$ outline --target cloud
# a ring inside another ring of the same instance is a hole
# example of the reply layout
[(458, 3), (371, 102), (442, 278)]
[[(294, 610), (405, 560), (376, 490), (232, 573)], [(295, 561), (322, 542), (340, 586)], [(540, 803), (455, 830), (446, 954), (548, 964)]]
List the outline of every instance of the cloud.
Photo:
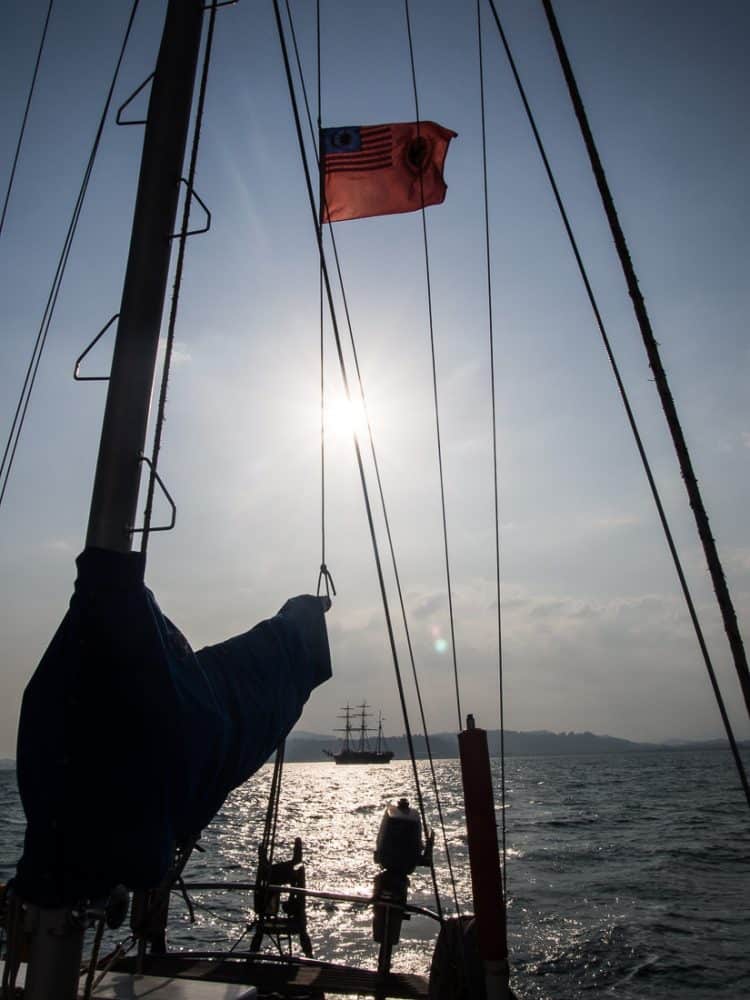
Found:
[(49, 539), (42, 543), (42, 547), (47, 551), (53, 553), (59, 553), (67, 555), (74, 553), (76, 548), (69, 539), (61, 538), (57, 538)]
[(434, 616), (438, 612), (447, 607), (447, 593), (437, 592), (430, 594), (423, 594), (416, 598), (412, 596), (410, 599), (411, 613), (413, 617), (419, 620)]
[(597, 527), (605, 529), (613, 529), (633, 527), (640, 523), (640, 519), (634, 515), (627, 514), (615, 515), (598, 518), (593, 522)]
[(744, 572), (750, 572), (750, 547), (737, 547), (728, 550), (725, 557), (728, 564), (736, 570)]
[(567, 606), (565, 600), (539, 600), (534, 603), (529, 614), (534, 618), (548, 618), (562, 614)]
[(517, 607), (506, 614), (505, 635), (509, 642), (521, 641), (529, 648), (536, 647), (550, 651), (557, 645), (574, 643), (592, 653), (607, 656), (612, 648), (628, 649), (636, 655), (648, 648), (655, 653), (669, 641), (681, 644), (689, 639), (691, 632), (686, 613), (679, 598), (654, 594), (645, 594), (631, 597), (618, 597), (608, 600), (584, 599), (568, 597), (532, 597), (525, 607)]
[[(613, 648), (637, 657), (663, 658), (665, 649), (672, 643), (672, 655), (692, 641), (692, 630), (680, 596), (649, 593), (603, 598), (597, 595), (544, 594), (519, 585), (508, 584), (502, 589), (502, 628), (504, 645), (526, 660), (552, 661), (569, 655), (563, 651), (577, 649), (582, 657), (605, 661), (611, 658)], [(494, 597), (494, 580), (477, 579), (454, 589), (453, 599), (456, 627), (460, 635), (458, 645), (475, 657), (490, 655), (497, 642), (496, 603)], [(408, 615), (422, 628), (425, 620), (447, 635), (449, 630), (447, 598), (443, 591), (424, 592), (406, 602)]]
[[(193, 360), (188, 347), (183, 341), (175, 340), (173, 344), (171, 361), (172, 365), (180, 365), (189, 363)], [(166, 350), (166, 337), (161, 337), (159, 343), (159, 357), (160, 363)]]
[[(658, 739), (675, 735), (689, 737), (717, 732), (715, 713), (689, 619), (678, 594), (652, 592), (614, 594), (556, 592), (528, 584), (508, 583), (503, 586), (502, 628), (507, 727), (517, 729), (593, 730), (631, 738)], [(331, 724), (331, 705), (364, 700), (384, 711), (394, 732), (399, 729), (400, 710), (396, 697), (391, 653), (379, 602), (351, 602), (342, 595), (327, 621), (334, 665), (334, 680), (305, 712), (306, 728), (325, 731)], [(492, 729), (496, 724), (498, 662), (497, 625), (493, 578), (477, 577), (453, 588), (459, 688), (463, 707), (479, 713), (480, 723)], [(429, 728), (434, 732), (453, 727), (454, 682), (447, 597), (442, 587), (426, 587), (408, 592), (406, 602), (416, 667)], [(409, 710), (418, 718), (401, 618), (394, 601), (391, 606), (396, 641)], [(720, 641), (721, 625), (708, 607), (699, 609), (709, 644)]]
[(192, 357), (187, 348), (187, 346), (179, 342), (176, 342), (173, 348), (172, 359), (173, 364), (178, 365), (188, 363), (192, 361)]

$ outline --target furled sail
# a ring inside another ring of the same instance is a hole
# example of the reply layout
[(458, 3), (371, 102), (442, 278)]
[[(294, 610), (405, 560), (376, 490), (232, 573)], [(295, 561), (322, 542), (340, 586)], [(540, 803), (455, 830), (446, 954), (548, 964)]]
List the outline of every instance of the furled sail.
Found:
[(145, 558), (139, 553), (117, 553), (89, 547), (77, 560), (78, 576), (68, 611), (25, 691), (19, 727), (17, 769), (20, 792), (28, 824), (15, 887), (24, 899), (47, 907), (106, 895), (117, 882), (133, 888), (156, 886), (165, 873), (175, 842), (200, 832), (220, 808), (230, 790), (244, 781), (261, 765), (296, 722), (312, 690), (332, 675), (324, 614), (328, 599), (306, 596), (293, 598), (272, 618), (241, 635), (194, 653), (178, 629), (163, 615), (144, 581)]

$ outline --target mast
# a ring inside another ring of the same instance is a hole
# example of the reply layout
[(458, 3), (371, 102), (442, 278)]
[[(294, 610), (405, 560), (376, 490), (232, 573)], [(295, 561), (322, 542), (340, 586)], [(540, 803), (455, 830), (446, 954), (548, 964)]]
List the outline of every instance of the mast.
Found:
[(346, 714), (338, 717), (345, 720), (345, 725), (343, 729), (340, 728), (333, 731), (337, 732), (344, 732), (342, 751), (347, 752), (351, 750), (351, 734), (352, 730), (351, 721), (351, 710), (349, 704), (348, 704), (340, 709)]
[(369, 731), (366, 724), (366, 721), (370, 714), (366, 711), (368, 706), (366, 702), (356, 707), (360, 710), (359, 752), (363, 753), (367, 751), (367, 732)]
[[(87, 544), (121, 552), (130, 552), (140, 478), (140, 472), (167, 280), (183, 159), (188, 131), (202, 23), (202, 0), (169, 0), (162, 39), (152, 84), (129, 251), (88, 526)], [(73, 1000), (77, 996), (86, 912), (80, 908), (47, 908), (26, 903), (26, 925), (30, 930), (30, 951), (25, 990), (26, 1000)]]
[(131, 239), (110, 376), (88, 526), (87, 545), (122, 552), (130, 552), (140, 482), (141, 466), (168, 273), (182, 168), (189, 125), (202, 22), (202, 0), (169, 0), (163, 36), (151, 91)]

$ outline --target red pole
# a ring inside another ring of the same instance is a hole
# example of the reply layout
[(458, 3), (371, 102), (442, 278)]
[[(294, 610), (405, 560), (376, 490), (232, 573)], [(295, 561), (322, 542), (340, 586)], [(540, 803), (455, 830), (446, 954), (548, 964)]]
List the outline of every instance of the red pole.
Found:
[(473, 716), (469, 714), (466, 729), (458, 735), (467, 828), (469, 857), (479, 953), (485, 967), (489, 997), (509, 996), (506, 915), (497, 833), (492, 780), (486, 731), (475, 727)]

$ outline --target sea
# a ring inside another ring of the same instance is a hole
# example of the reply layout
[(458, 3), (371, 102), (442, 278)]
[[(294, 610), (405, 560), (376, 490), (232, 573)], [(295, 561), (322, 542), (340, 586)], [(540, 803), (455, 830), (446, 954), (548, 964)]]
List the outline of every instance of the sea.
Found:
[[(512, 984), (520, 1000), (578, 1000), (600, 996), (634, 1000), (741, 1000), (750, 996), (750, 813), (729, 754), (719, 749), (577, 756), (513, 757), (506, 760), (506, 871)], [(279, 810), (276, 861), (290, 856), (295, 836), (303, 839), (308, 888), (368, 896), (376, 870), (372, 851), (384, 806), (404, 795), (415, 802), (415, 781), (409, 761), (394, 761), (388, 766), (339, 767), (329, 762), (286, 764)], [(253, 881), (271, 776), (268, 765), (232, 794), (201, 840), (203, 853), (195, 854), (186, 871), (186, 881)], [(458, 761), (435, 761), (435, 776), (443, 817), (444, 833), (438, 818), (435, 787), (426, 761), (418, 764), (427, 817), (435, 829), (435, 861), (442, 908), (448, 914), (471, 911), (471, 895)], [(247, 947), (253, 914), (251, 893), (191, 890), (195, 921), (178, 895), (171, 906), (170, 945), (176, 948)], [(308, 928), (316, 957), (375, 968), (378, 948), (371, 940), (371, 910), (353, 903), (309, 901)], [(24, 822), (13, 771), (0, 772), (0, 881), (11, 877), (22, 845)], [(393, 969), (427, 974), (438, 924), (428, 917), (414, 916), (404, 926), (394, 953)], [(435, 911), (434, 885), (427, 869), (418, 869), (411, 878), (409, 902)], [(126, 925), (114, 935), (118, 941), (127, 938)]]

